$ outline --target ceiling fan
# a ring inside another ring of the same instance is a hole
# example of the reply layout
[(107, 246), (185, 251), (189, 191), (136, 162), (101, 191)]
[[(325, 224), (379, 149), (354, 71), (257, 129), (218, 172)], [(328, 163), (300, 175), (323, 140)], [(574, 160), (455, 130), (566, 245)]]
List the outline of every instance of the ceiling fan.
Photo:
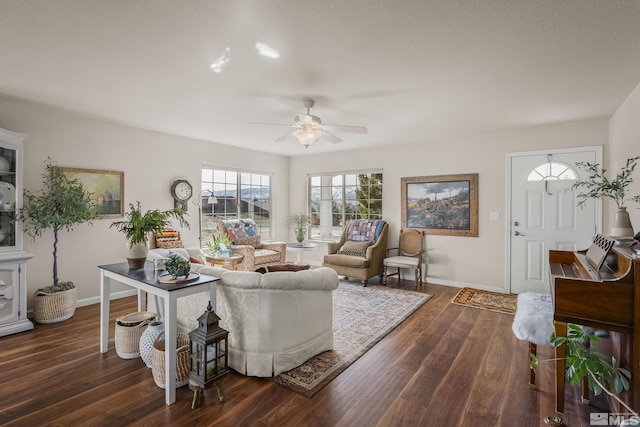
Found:
[(310, 109), (314, 106), (315, 101), (311, 99), (304, 99), (303, 104), (306, 109), (306, 113), (298, 113), (294, 118), (293, 124), (265, 123), (249, 123), (252, 124), (261, 124), (281, 126), (288, 126), (295, 129), (278, 138), (274, 141), (283, 141), (294, 137), (301, 144), (306, 148), (312, 145), (319, 138), (324, 139), (332, 143), (340, 143), (343, 139), (330, 132), (331, 131), (365, 134), (367, 134), (367, 127), (358, 126), (323, 124), (320, 117), (310, 114)]

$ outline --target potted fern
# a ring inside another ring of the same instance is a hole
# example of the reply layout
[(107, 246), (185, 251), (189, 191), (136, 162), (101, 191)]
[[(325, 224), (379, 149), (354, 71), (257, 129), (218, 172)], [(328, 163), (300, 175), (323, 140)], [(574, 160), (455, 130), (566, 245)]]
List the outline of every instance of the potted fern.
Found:
[(43, 176), (42, 187), (38, 192), (24, 191), (25, 202), (19, 211), (16, 219), (23, 222), (23, 231), (29, 235), (34, 241), (47, 230), (51, 230), (53, 234), (53, 284), (39, 289), (35, 292), (34, 320), (39, 323), (53, 323), (63, 321), (73, 316), (76, 306), (77, 298), (75, 286), (71, 281), (60, 282), (58, 275), (58, 247), (59, 231), (71, 231), (75, 225), (82, 223), (90, 223), (98, 214), (97, 208), (90, 198), (90, 194), (78, 179), (69, 179), (61, 169), (55, 165), (50, 157), (45, 162), (46, 172)]
[(143, 214), (139, 200), (134, 206), (133, 202), (129, 204), (130, 209), (126, 216), (126, 220), (114, 221), (109, 228), (115, 228), (125, 234), (126, 240), (126, 255), (130, 268), (134, 269), (143, 267), (148, 253), (148, 247), (149, 235), (157, 233), (170, 226), (172, 218), (177, 219), (182, 227), (189, 228), (189, 223), (184, 219), (185, 211), (176, 208), (164, 211), (156, 210), (149, 210)]

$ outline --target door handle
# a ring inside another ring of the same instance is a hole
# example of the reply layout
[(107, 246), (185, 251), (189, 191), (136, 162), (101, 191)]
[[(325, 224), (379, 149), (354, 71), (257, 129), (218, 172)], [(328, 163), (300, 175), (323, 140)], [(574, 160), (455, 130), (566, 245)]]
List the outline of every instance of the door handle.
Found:
[(524, 234), (519, 232), (520, 231), (515, 231), (514, 234), (516, 236), (524, 236)]

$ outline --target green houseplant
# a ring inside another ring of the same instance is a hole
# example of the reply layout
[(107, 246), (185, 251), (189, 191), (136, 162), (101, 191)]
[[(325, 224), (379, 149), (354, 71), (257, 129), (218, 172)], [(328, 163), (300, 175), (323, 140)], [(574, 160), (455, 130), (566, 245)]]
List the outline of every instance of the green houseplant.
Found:
[(149, 210), (143, 214), (141, 208), (141, 204), (138, 200), (134, 206), (133, 202), (129, 204), (130, 209), (123, 220), (111, 222), (110, 228), (115, 228), (125, 234), (127, 245), (127, 258), (130, 268), (140, 268), (144, 266), (148, 250), (149, 235), (157, 233), (171, 225), (171, 219), (177, 219), (182, 227), (189, 228), (189, 224), (184, 217), (185, 212), (176, 208), (164, 211), (156, 210)]
[(206, 244), (207, 248), (204, 252), (208, 255), (214, 257), (221, 256), (220, 251), (227, 251), (231, 248), (232, 242), (226, 233), (225, 235), (213, 235), (213, 242), (209, 241)]
[(61, 169), (55, 165), (50, 157), (45, 161), (46, 173), (42, 175), (42, 187), (38, 192), (24, 191), (25, 202), (19, 212), (16, 219), (23, 222), (23, 230), (35, 241), (37, 237), (41, 237), (46, 230), (53, 230), (53, 284), (37, 290), (35, 296), (34, 319), (39, 323), (53, 323), (65, 320), (73, 316), (76, 306), (76, 289), (72, 282), (60, 282), (58, 276), (58, 240), (60, 231), (71, 231), (75, 225), (86, 222), (90, 223), (97, 215), (97, 208), (90, 198), (90, 194), (78, 179), (69, 179)]
[(629, 185), (633, 182), (633, 173), (636, 167), (636, 164), (640, 156), (628, 158), (625, 164), (611, 180), (607, 176), (607, 170), (603, 168), (597, 163), (581, 162), (576, 163), (576, 167), (587, 172), (588, 176), (584, 181), (576, 181), (572, 187), (580, 191), (577, 196), (580, 200), (577, 206), (582, 206), (586, 203), (588, 199), (597, 199), (608, 198), (612, 200), (616, 203), (618, 209), (615, 215), (614, 223), (610, 233), (610, 237), (618, 239), (628, 239), (632, 238), (634, 233), (625, 204), (629, 200), (640, 204), (640, 195), (628, 197), (627, 194)]
[(289, 229), (293, 227), (296, 232), (296, 238), (298, 242), (304, 241), (305, 237), (305, 233), (312, 221), (311, 216), (305, 213), (291, 213), (287, 218), (285, 224)]
[[(591, 329), (586, 329), (574, 324), (567, 324), (567, 337), (557, 337), (554, 332), (549, 339), (554, 348), (566, 344), (566, 370), (565, 375), (569, 385), (574, 386), (581, 385), (583, 378), (587, 379), (589, 389), (593, 391), (596, 396), (604, 393), (610, 396), (635, 415), (634, 411), (625, 404), (615, 393), (620, 393), (629, 389), (629, 380), (631, 374), (628, 370), (616, 366), (616, 359), (605, 355), (592, 347), (591, 343), (601, 340)], [(549, 418), (548, 424), (558, 426), (564, 426), (560, 417)], [(531, 368), (536, 369), (540, 361), (531, 353)], [(548, 359), (547, 361), (554, 361), (557, 359)]]

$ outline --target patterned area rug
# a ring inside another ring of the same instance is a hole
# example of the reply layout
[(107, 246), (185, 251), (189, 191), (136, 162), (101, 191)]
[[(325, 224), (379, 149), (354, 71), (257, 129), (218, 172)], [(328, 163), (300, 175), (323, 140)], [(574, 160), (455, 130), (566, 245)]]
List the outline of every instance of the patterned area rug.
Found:
[(452, 303), (460, 305), (483, 309), (506, 314), (514, 315), (517, 303), (517, 295), (494, 292), (475, 289), (465, 287), (459, 291), (452, 301)]
[(322, 353), (312, 358), (300, 366), (275, 377), (275, 382), (307, 397), (311, 397), (371, 348), (432, 296), (427, 294), (375, 286), (364, 287), (360, 285), (350, 284), (341, 280), (339, 287), (333, 294), (333, 317), (334, 349)]

